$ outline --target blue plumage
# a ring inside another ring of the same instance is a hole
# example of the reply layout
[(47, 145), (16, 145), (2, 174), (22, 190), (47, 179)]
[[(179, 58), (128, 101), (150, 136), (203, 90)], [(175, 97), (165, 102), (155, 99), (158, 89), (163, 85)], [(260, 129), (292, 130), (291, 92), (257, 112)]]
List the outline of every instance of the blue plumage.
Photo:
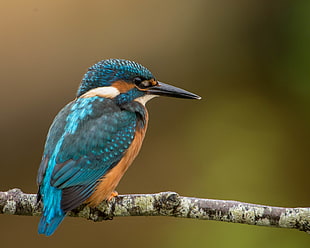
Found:
[[(52, 229), (58, 225), (64, 217), (66, 212), (78, 206), (89, 197), (96, 184), (97, 180), (103, 176), (109, 169), (113, 168), (121, 158), (124, 152), (130, 145), (134, 137), (136, 128), (137, 118), (135, 113), (127, 111), (122, 111), (112, 100), (98, 97), (90, 98), (79, 98), (66, 106), (56, 117), (54, 122), (49, 132), (43, 157), (49, 158), (46, 170), (41, 170), (38, 177), (39, 178), (40, 192), (44, 200), (43, 218), (40, 223), (39, 233), (53, 233)], [(72, 187), (79, 187), (75, 190), (75, 194), (65, 197), (61, 194), (68, 189), (73, 192)], [(93, 110), (102, 107), (100, 112)], [(43, 228), (44, 224), (49, 228)], [(62, 130), (61, 135), (58, 130)]]
[[(149, 70), (134, 62), (126, 60), (111, 59), (100, 62), (92, 66), (84, 76), (80, 85), (76, 99), (64, 107), (55, 118), (48, 133), (44, 151), (37, 178), (37, 182), (39, 186), (38, 197), (43, 203), (43, 211), (38, 230), (39, 234), (52, 235), (65, 216), (67, 212), (73, 209), (92, 197), (96, 195), (95, 202), (107, 199), (114, 189), (122, 176), (140, 149), (147, 124), (147, 113), (144, 103), (151, 98), (147, 95), (163, 95), (187, 98), (198, 98), (198, 96), (183, 90), (157, 82)], [(97, 192), (99, 184), (108, 187), (106, 191), (102, 188)], [(103, 198), (95, 194), (102, 191), (106, 193)], [(109, 180), (105, 185), (105, 180)]]
[(65, 217), (65, 213), (60, 213), (62, 214), (54, 214), (53, 217), (54, 218), (48, 219), (48, 217), (44, 216), (41, 217), (38, 227), (38, 233), (40, 234), (44, 234), (47, 236), (49, 236), (53, 234), (57, 228), (64, 218)]

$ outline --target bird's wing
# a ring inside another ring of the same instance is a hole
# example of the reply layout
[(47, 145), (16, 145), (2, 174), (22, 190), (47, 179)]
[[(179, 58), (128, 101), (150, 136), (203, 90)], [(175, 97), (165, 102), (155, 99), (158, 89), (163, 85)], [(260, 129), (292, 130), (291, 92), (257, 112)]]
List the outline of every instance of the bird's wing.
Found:
[[(123, 155), (130, 145), (134, 137), (137, 123), (137, 118), (135, 112), (126, 111), (122, 111), (111, 99), (97, 98), (90, 100), (92, 98), (82, 98), (77, 100), (69, 107), (69, 111), (65, 113), (66, 118), (56, 118), (49, 133), (45, 149), (48, 153), (44, 156), (55, 160), (50, 182), (52, 186), (63, 190), (62, 201), (62, 210), (68, 211), (84, 202), (91, 194), (97, 182), (108, 170), (112, 168), (119, 162)], [(45, 159), (43, 157), (38, 179), (39, 183), (50, 164), (46, 165)], [(49, 143), (54, 144), (54, 150), (49, 147)], [(54, 134), (59, 141), (54, 141), (55, 137), (49, 137)]]

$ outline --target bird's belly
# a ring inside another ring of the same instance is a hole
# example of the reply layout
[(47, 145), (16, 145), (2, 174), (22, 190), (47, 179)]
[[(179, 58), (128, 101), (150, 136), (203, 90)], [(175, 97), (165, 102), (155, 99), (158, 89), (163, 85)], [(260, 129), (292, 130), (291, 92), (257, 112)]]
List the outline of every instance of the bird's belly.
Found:
[(89, 205), (93, 207), (98, 205), (104, 200), (109, 199), (114, 190), (118, 184), (122, 177), (137, 155), (141, 147), (145, 134), (146, 128), (137, 131), (133, 140), (130, 146), (124, 155), (124, 157), (120, 160), (118, 164), (105, 174), (99, 181), (93, 193), (86, 201)]

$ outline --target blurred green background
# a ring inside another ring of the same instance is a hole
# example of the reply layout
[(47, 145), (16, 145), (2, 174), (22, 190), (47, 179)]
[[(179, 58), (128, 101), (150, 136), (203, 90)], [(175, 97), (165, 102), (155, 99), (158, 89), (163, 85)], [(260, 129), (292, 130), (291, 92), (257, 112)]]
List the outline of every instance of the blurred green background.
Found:
[[(0, 17), (1, 39), (0, 43), (1, 85), (0, 109), (1, 161), (0, 190), (5, 191), (16, 186), (29, 194), (37, 191), (35, 180), (48, 128), (57, 112), (68, 102), (73, 99), (80, 80), (88, 67), (100, 60), (111, 57), (135, 60), (149, 68), (159, 80), (187, 89), (202, 96), (202, 101), (190, 101), (174, 99), (155, 99), (148, 104), (150, 123), (146, 139), (139, 156), (121, 182), (117, 189), (119, 193), (147, 193), (171, 190), (183, 195), (219, 199), (230, 199), (253, 203), (289, 207), (310, 207), (309, 186), (310, 108), (310, 1), (270, 1), (252, 0), (218, 1), (214, 0), (134, 1), (77, 1), (1, 0)], [(38, 217), (0, 216), (0, 237), (2, 246), (19, 247), (27, 244), (33, 247), (84, 247), (88, 246), (107, 247), (234, 247), (310, 247), (310, 236), (298, 231), (205, 221), (155, 217), (140, 217), (118, 218), (112, 221), (95, 223), (81, 219), (67, 218), (52, 237), (46, 238), (37, 234)]]

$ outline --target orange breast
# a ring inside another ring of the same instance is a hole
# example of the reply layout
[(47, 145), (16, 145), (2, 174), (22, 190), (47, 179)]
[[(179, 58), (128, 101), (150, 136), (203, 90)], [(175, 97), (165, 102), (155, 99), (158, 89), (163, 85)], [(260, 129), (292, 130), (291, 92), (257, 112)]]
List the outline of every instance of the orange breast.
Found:
[[(124, 156), (116, 166), (112, 168), (109, 172), (100, 179), (98, 184), (96, 187), (94, 193), (85, 201), (91, 206), (96, 206), (102, 202), (103, 200), (107, 200), (111, 195), (114, 190), (122, 177), (137, 155), (141, 147), (145, 134), (147, 126), (147, 120), (143, 129), (137, 130), (134, 138), (130, 146), (124, 155)], [(146, 119), (148, 119), (147, 117), (146, 115)]]

